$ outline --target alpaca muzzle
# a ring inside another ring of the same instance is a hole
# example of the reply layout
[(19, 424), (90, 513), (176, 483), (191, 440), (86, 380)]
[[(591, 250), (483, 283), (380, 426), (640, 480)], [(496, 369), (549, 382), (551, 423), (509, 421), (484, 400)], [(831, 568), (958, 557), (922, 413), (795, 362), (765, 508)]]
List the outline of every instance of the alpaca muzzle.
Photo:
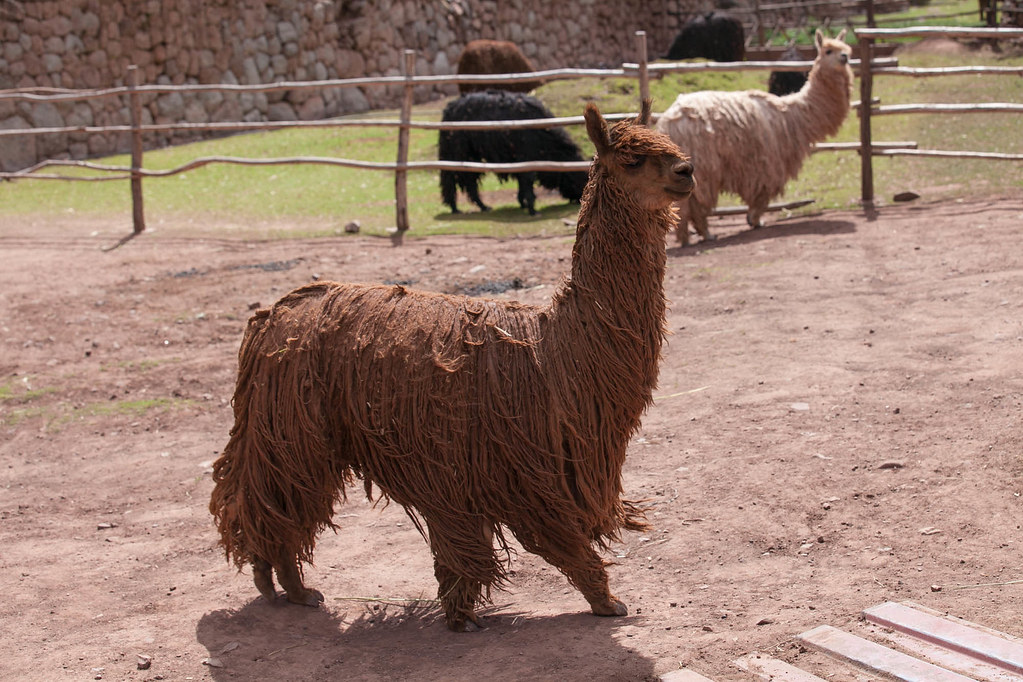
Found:
[(690, 161), (681, 160), (672, 166), (673, 177), (673, 181), (672, 185), (665, 188), (669, 194), (675, 195), (681, 197), (687, 197), (694, 190), (696, 183), (693, 174), (693, 166)]

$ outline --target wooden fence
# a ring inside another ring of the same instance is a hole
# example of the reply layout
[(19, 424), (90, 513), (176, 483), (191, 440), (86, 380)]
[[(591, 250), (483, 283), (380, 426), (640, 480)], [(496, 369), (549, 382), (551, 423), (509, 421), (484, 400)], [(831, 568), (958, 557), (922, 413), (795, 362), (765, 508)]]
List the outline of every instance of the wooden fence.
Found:
[[(583, 116), (542, 119), (456, 123), (411, 120), (413, 92), (417, 85), (471, 82), (500, 84), (520, 81), (620, 77), (638, 78), (640, 100), (648, 96), (651, 72), (766, 70), (795, 71), (808, 69), (813, 62), (750, 61), (730, 63), (648, 63), (645, 32), (636, 34), (638, 62), (624, 63), (620, 69), (558, 69), (518, 74), (415, 76), (415, 53), (405, 51), (402, 76), (248, 85), (140, 85), (135, 67), (130, 67), (124, 87), (85, 91), (48, 88), (0, 91), (0, 99), (56, 103), (106, 97), (127, 97), (132, 120), (128, 125), (0, 130), (0, 136), (84, 133), (123, 133), (131, 136), (131, 166), (114, 166), (85, 161), (49, 160), (20, 171), (0, 174), (0, 180), (27, 179), (88, 181), (130, 180), (134, 231), (117, 245), (145, 231), (142, 178), (170, 176), (210, 164), (265, 165), (298, 164), (323, 164), (393, 172), (395, 176), (396, 221), (395, 244), (400, 244), (409, 228), (406, 183), (409, 170), (444, 170), (511, 173), (542, 170), (551, 171), (586, 170), (590, 162), (538, 162), (490, 164), (442, 161), (408, 162), (408, 139), (411, 128), (432, 130), (537, 128), (583, 124)], [(142, 96), (170, 93), (247, 92), (358, 87), (369, 85), (399, 85), (405, 89), (399, 119), (336, 119), (317, 121), (172, 123), (142, 124)], [(143, 167), (143, 139), (147, 132), (174, 130), (233, 132), (287, 128), (322, 128), (353, 126), (399, 128), (397, 162), (389, 164), (328, 157), (292, 157), (259, 159), (232, 157), (201, 157), (175, 168), (156, 171)], [(874, 142), (871, 133), (872, 116), (902, 113), (1023, 112), (1023, 103), (973, 104), (923, 104), (874, 106), (872, 102), (872, 78), (881, 75), (922, 77), (967, 73), (1023, 76), (1023, 67), (959, 67), (948, 69), (907, 69), (898, 67), (896, 59), (874, 57), (872, 53), (875, 38), (934, 36), (985, 38), (1023, 38), (1023, 29), (962, 29), (933, 27), (902, 29), (859, 28), (860, 59), (852, 62), (861, 79), (861, 101), (851, 104), (860, 114), (860, 142), (819, 144), (815, 150), (859, 151), (862, 161), (862, 199), (866, 205), (873, 202), (872, 156), (922, 155), (1021, 161), (1023, 155), (991, 152), (961, 152), (916, 149), (914, 142)], [(112, 174), (100, 177), (80, 177), (41, 173), (46, 167), (74, 166)], [(631, 113), (606, 115), (612, 121), (636, 115)]]

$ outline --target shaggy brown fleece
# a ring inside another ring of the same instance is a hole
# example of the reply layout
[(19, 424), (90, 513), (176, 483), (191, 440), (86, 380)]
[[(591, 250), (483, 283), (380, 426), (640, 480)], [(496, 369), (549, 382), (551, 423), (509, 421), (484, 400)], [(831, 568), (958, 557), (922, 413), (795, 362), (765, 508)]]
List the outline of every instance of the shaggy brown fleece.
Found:
[(608, 128), (593, 105), (586, 110), (588, 129), (598, 151), (582, 201), (570, 276), (546, 307), (409, 290), (401, 286), (318, 283), (299, 288), (251, 318), (241, 347), (231, 439), (214, 465), (215, 486), (210, 504), (227, 555), (240, 567), (252, 562), (256, 584), (267, 597), (274, 597), (271, 565), (292, 601), (315, 605), (323, 596), (302, 586), (299, 562), (311, 562), (318, 532), (333, 526), (333, 509), (356, 479), (403, 506), (429, 543), (449, 627), (460, 631), (476, 623), (475, 607), (489, 599), (490, 588), (506, 581), (507, 529), (523, 546), (560, 569), (600, 615), (625, 615), (626, 607), (609, 592), (604, 563), (593, 548), (618, 537), (619, 530), (645, 527), (635, 504), (622, 499), (621, 472), (628, 444), (652, 395), (664, 332), (664, 237), (677, 218), (671, 203), (692, 191), (692, 167), (668, 138), (630, 120)]
[(678, 237), (683, 244), (689, 243), (689, 220), (704, 239), (710, 238), (707, 222), (721, 192), (737, 193), (748, 206), (747, 221), (752, 227), (758, 227), (771, 199), (781, 195), (787, 182), (796, 177), (803, 163), (812, 151), (812, 144), (836, 134), (849, 113), (853, 73), (848, 64), (851, 48), (842, 41), (845, 30), (835, 39), (827, 39), (818, 29), (816, 36), (818, 54), (805, 86), (799, 92), (779, 97), (760, 90), (736, 91), (703, 91), (680, 95), (659, 119), (655, 128), (669, 136), (689, 153), (697, 170), (697, 186), (687, 204), (682, 205)]
[[(528, 73), (536, 71), (531, 61), (524, 55), (516, 44), (508, 41), (486, 40), (469, 41), (457, 60), (457, 74), (495, 74)], [(542, 81), (523, 81), (511, 83), (459, 83), (459, 94), (492, 89), (499, 89), (527, 93), (541, 86)]]

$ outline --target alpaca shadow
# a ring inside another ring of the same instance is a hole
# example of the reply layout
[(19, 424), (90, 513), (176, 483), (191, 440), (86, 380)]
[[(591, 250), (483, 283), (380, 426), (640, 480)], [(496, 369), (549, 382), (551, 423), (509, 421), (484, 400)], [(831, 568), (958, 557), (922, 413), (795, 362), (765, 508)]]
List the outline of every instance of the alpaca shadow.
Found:
[(456, 224), (463, 222), (475, 222), (482, 221), (500, 223), (518, 223), (527, 224), (542, 220), (564, 218), (569, 218), (574, 222), (580, 206), (578, 203), (565, 202), (542, 206), (536, 205), (536, 215), (531, 215), (519, 206), (510, 204), (492, 207), (490, 211), (468, 210), (455, 214), (446, 211), (433, 215), (434, 220), (441, 221), (449, 221)]
[(744, 225), (739, 231), (719, 236), (716, 240), (702, 241), (686, 246), (677, 245), (668, 248), (667, 253), (672, 256), (698, 255), (702, 252), (725, 247), (749, 244), (768, 239), (776, 239), (809, 235), (849, 234), (856, 231), (856, 225), (854, 221), (826, 219), (815, 217), (786, 221), (781, 221), (757, 228), (749, 228)]
[(482, 678), (507, 679), (510, 670), (516, 679), (572, 678), (621, 679), (654, 679), (654, 662), (616, 642), (616, 630), (639, 621), (637, 616), (618, 619), (599, 618), (585, 612), (543, 616), (515, 612), (500, 606), (482, 610), (484, 629), (473, 633), (451, 633), (445, 626), (443, 614), (434, 603), (379, 603), (334, 600), (325, 608), (310, 609), (281, 602), (270, 605), (258, 597), (238, 610), (218, 610), (203, 615), (197, 626), (197, 641), (209, 651), (205, 664), (214, 680), (261, 679), (315, 680), (328, 679), (385, 680), (414, 679), (474, 680)]

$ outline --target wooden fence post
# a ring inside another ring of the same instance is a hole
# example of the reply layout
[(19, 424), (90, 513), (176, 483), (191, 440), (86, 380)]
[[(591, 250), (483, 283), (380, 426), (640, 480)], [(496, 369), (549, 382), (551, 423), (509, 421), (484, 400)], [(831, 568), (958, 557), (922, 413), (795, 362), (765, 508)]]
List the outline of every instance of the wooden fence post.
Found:
[(131, 123), (131, 185), (133, 228), (133, 236), (142, 233), (145, 229), (143, 198), (142, 189), (143, 141), (141, 128), (142, 122), (142, 110), (140, 97), (137, 91), (139, 83), (138, 66), (130, 65), (127, 70), (127, 83), (129, 94), (129, 104)]
[(411, 50), (404, 50), (403, 74), (406, 79), (404, 87), (404, 95), (400, 115), (400, 120), (397, 163), (399, 167), (395, 174), (396, 217), (396, 231), (392, 236), (392, 241), (395, 246), (400, 246), (403, 242), (404, 233), (409, 229), (407, 188), (407, 171), (404, 167), (408, 161), (411, 112), (414, 97), (414, 84), (412, 80), (415, 74), (415, 52)]
[(640, 30), (635, 33), (637, 41), (637, 53), (639, 71), (640, 111), (643, 109), (643, 104), (650, 96), (648, 69), (648, 52), (647, 47), (646, 32)]
[[(872, 97), (872, 70), (873, 38), (865, 37), (859, 37), (860, 57), (860, 144), (861, 166), (861, 199), (864, 205), (869, 208), (873, 204), (874, 194), (872, 171), (872, 148), (871, 119)], [(872, 7), (872, 0), (868, 0), (868, 6)]]

